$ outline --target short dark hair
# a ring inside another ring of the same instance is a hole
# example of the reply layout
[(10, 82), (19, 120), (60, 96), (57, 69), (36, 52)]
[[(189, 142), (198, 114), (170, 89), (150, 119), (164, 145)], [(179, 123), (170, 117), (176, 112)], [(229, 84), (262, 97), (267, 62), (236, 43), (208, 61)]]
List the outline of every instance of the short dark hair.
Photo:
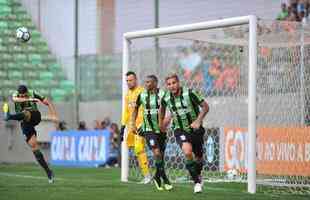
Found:
[(132, 76), (136, 77), (136, 73), (132, 71), (128, 71), (126, 74), (126, 76), (134, 75)]
[(19, 85), (17, 90), (19, 94), (24, 94), (28, 92), (28, 89), (26, 85)]
[(158, 83), (158, 78), (154, 75), (148, 75), (147, 78), (149, 78), (153, 80), (157, 83)]
[(174, 73), (169, 75), (165, 78), (165, 82), (166, 81), (173, 78), (177, 80), (178, 82), (179, 80), (178, 75)]

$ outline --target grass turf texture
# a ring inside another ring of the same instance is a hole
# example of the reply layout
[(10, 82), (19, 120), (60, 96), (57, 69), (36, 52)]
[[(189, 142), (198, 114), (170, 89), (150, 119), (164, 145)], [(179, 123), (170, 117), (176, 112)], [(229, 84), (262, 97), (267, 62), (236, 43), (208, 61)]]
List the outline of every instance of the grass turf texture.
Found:
[(235, 200), (244, 199), (248, 200), (255, 199), (259, 200), (272, 199), (291, 200), (310, 199), (309, 195), (276, 194), (272, 193), (258, 193), (253, 195), (246, 193), (246, 184), (230, 183), (205, 183), (204, 191), (200, 194), (193, 194), (193, 188), (192, 184), (174, 184), (174, 189), (171, 191), (157, 191), (153, 184), (145, 185), (134, 183), (120, 183), (120, 168), (114, 168), (109, 169), (101, 168), (71, 168), (53, 167), (57, 179), (54, 184), (48, 184), (47, 179), (42, 169), (35, 165), (6, 165), (2, 164), (0, 167), (0, 200), (31, 200), (35, 199), (54, 200), (98, 200), (106, 199), (113, 200), (120, 199), (145, 200), (152, 200), (167, 199), (171, 200), (206, 199), (210, 200), (214, 199), (219, 200), (223, 199)]

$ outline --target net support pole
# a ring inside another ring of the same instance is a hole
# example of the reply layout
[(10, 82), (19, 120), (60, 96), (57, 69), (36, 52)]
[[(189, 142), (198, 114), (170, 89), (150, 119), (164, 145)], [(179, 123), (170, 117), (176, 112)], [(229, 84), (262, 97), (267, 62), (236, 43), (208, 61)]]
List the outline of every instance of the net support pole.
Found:
[(305, 26), (306, 25), (302, 24), (301, 31), (301, 35), (300, 56), (300, 86), (301, 84), (300, 94), (301, 98), (300, 102), (301, 108), (300, 125), (304, 126), (303, 125), (305, 124), (305, 120), (306, 114), (305, 109), (306, 97), (305, 99), (304, 76), (305, 69), (304, 62), (304, 30)]
[(248, 153), (247, 157), (248, 163), (248, 193), (256, 193), (256, 82), (257, 60), (257, 18), (254, 16), (249, 16), (249, 68), (248, 99), (248, 149)]
[[(127, 91), (127, 87), (125, 74), (126, 74), (128, 70), (129, 60), (129, 44), (131, 42), (124, 37), (123, 40), (123, 56), (122, 75), (122, 111), (124, 110), (125, 106), (125, 96)], [(128, 131), (125, 131), (124, 135), (124, 139), (121, 144), (121, 181), (124, 182), (128, 182), (129, 163), (128, 148), (126, 142), (127, 135), (126, 132)]]

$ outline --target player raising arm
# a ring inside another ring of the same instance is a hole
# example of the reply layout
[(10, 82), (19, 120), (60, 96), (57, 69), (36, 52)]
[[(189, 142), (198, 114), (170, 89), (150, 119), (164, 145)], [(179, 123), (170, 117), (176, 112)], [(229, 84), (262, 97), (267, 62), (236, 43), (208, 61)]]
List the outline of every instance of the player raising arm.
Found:
[(49, 111), (52, 115), (51, 118), (53, 121), (57, 121), (56, 112), (55, 108), (51, 102), (46, 98), (40, 95), (36, 92), (32, 90), (28, 90), (28, 88), (24, 85), (20, 85), (17, 90), (13, 95), (13, 99), (15, 106), (15, 114), (10, 114), (8, 102), (3, 104), (4, 120), (8, 121), (9, 120), (15, 120), (20, 121), (21, 125), (22, 132), (28, 145), (30, 146), (33, 153), (36, 159), (40, 165), (45, 171), (47, 175), (49, 183), (53, 183), (54, 179), (54, 175), (52, 171), (49, 167), (42, 153), (39, 148), (37, 141), (37, 133), (35, 128), (41, 121), (41, 114), (37, 107), (37, 103), (41, 103), (49, 107)]
[(168, 90), (169, 90), (162, 99), (159, 114), (159, 123), (162, 130), (165, 130), (164, 119), (166, 108), (168, 108), (172, 115), (173, 124), (172, 128), (177, 142), (181, 148), (186, 158), (186, 167), (194, 183), (194, 193), (198, 193), (202, 192), (202, 183), (201, 172), (203, 168), (203, 145), (204, 141), (203, 138), (205, 131), (202, 125), (203, 120), (209, 110), (209, 107), (206, 101), (196, 92), (192, 90), (181, 86), (177, 74), (173, 74), (165, 78), (165, 83)]

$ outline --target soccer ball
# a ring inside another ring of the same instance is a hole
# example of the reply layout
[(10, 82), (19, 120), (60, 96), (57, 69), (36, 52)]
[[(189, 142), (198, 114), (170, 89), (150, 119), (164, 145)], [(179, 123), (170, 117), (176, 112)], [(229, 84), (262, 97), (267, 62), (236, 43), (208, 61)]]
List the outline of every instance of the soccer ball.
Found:
[(229, 169), (227, 172), (227, 178), (230, 180), (234, 180), (238, 178), (239, 176), (238, 170), (234, 169)]
[(19, 27), (16, 31), (16, 38), (21, 41), (24, 42), (26, 42), (30, 40), (31, 36), (29, 30), (25, 27)]

